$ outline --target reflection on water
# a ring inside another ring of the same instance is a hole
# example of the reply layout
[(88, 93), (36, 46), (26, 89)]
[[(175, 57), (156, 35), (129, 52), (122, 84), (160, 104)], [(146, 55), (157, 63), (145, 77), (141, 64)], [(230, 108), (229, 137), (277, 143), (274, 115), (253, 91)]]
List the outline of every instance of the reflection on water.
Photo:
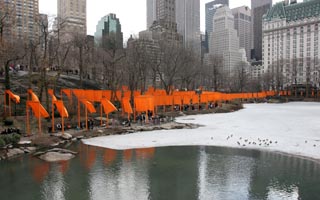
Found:
[(171, 147), (142, 149), (119, 151), (93, 147), (79, 144), (72, 146), (73, 150), (79, 151), (79, 155), (74, 159), (70, 161), (49, 164), (35, 158), (27, 156), (23, 158), (0, 163), (0, 192), (8, 199), (41, 199), (45, 200), (98, 199), (196, 199), (202, 200), (211, 199), (268, 199), (272, 200), (283, 199), (320, 199), (320, 165), (315, 162), (268, 152), (251, 151), (235, 149), (208, 147)]
[[(235, 196), (239, 199), (248, 199), (249, 195), (250, 183), (253, 169), (255, 165), (255, 160), (251, 157), (245, 157), (241, 156), (229, 155), (216, 154), (213, 152), (206, 152), (205, 148), (200, 148), (199, 165), (199, 195), (198, 199), (235, 199)], [(236, 190), (236, 196), (235, 195)]]

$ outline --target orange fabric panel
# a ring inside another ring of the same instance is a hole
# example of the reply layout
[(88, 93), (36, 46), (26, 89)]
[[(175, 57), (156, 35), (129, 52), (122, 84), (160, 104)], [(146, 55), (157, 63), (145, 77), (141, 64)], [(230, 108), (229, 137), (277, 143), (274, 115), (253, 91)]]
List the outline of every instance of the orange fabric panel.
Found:
[(122, 110), (123, 109), (125, 113), (131, 113), (129, 114), (133, 113), (133, 110), (130, 103), (129, 98), (123, 98), (122, 101), (122, 108), (123, 106)]
[(149, 110), (153, 111), (154, 109), (154, 98), (153, 96), (145, 95), (143, 96), (135, 97), (134, 101), (135, 103), (135, 108), (137, 112), (141, 112)]
[(131, 91), (125, 91), (124, 93), (124, 97), (126, 97), (130, 98), (131, 96)]
[(92, 102), (96, 101), (95, 100), (95, 91), (93, 90), (84, 90), (84, 94), (85, 94), (84, 98), (89, 101)]
[(39, 98), (38, 100), (37, 94), (36, 96), (32, 91), (31, 96), (32, 101), (34, 101), (39, 102)]
[(122, 92), (119, 90), (117, 90), (116, 93), (117, 100), (121, 101), (122, 97)]
[(191, 99), (192, 101), (192, 96), (187, 94), (183, 96), (183, 104), (186, 105), (190, 104)]
[(182, 104), (182, 100), (181, 96), (173, 96), (173, 104), (176, 105), (181, 105)]
[(166, 95), (166, 91), (164, 90), (155, 90), (154, 95), (165, 96)]
[(86, 106), (86, 107), (90, 114), (91, 113), (95, 113), (96, 111), (96, 110), (91, 102), (87, 100), (84, 99), (80, 101)]
[(103, 91), (102, 92), (102, 97), (107, 99), (110, 100), (111, 100), (111, 90), (105, 90)]
[(194, 104), (198, 104), (199, 102), (199, 95), (195, 94), (197, 95), (193, 95), (192, 98), (192, 103)]
[(73, 89), (72, 91), (74, 95), (78, 98), (78, 100), (86, 98), (85, 97), (85, 91), (80, 89)]
[(67, 117), (68, 119), (69, 115), (68, 112), (63, 103), (63, 101), (59, 100), (57, 101), (54, 102), (54, 103), (56, 106), (59, 113), (61, 117)]
[(102, 90), (95, 90), (94, 93), (94, 101), (96, 102), (100, 102), (102, 98), (103, 94), (102, 95)]
[(208, 95), (206, 94), (201, 94), (200, 97), (200, 102), (203, 103), (207, 103), (208, 101)]
[(52, 101), (57, 101), (57, 99), (53, 94), (52, 97)]
[(136, 96), (140, 96), (141, 95), (141, 91), (134, 91), (134, 98)]
[(49, 114), (48, 113), (40, 103), (41, 102), (35, 101), (27, 101), (27, 106), (31, 108), (36, 118), (44, 117), (45, 118), (49, 117)]
[(105, 114), (108, 114), (112, 112), (117, 110), (117, 109), (110, 101), (106, 99), (102, 99), (101, 102), (102, 105), (104, 110)]
[(157, 95), (158, 96), (154, 96), (154, 106), (161, 106), (165, 105), (165, 96)]
[(5, 90), (5, 94), (6, 92), (9, 96), (11, 100), (15, 101), (15, 103), (20, 103), (20, 96), (16, 95), (9, 90)]
[(165, 99), (165, 105), (172, 105), (173, 103), (173, 96), (169, 95), (171, 96), (166, 96)]

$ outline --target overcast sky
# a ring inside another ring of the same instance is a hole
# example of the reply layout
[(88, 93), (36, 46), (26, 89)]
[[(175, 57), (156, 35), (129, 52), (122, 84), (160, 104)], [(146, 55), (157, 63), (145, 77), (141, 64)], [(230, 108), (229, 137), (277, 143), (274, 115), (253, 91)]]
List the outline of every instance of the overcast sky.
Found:
[[(97, 22), (104, 16), (110, 13), (115, 13), (120, 20), (125, 40), (132, 34), (137, 36), (140, 30), (141, 31), (146, 29), (146, 0), (87, 0), (87, 31), (89, 35), (93, 35), (95, 31)], [(40, 8), (40, 13), (48, 14), (49, 16), (53, 16), (57, 14), (57, 0), (39, 0)], [(204, 32), (205, 16), (205, 3), (212, 1), (213, 0), (201, 0), (201, 31)], [(230, 0), (230, 7), (233, 8), (238, 7), (244, 5), (251, 6), (250, 0)], [(278, 2), (282, 0), (272, 0), (275, 2)]]

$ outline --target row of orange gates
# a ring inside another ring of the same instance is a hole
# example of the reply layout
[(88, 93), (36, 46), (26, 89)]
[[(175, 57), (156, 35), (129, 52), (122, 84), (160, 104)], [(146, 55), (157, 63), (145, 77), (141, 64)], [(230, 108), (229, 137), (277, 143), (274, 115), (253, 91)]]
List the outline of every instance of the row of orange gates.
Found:
[[(229, 101), (237, 99), (261, 99), (278, 94), (284, 96), (291, 94), (285, 90), (278, 93), (274, 91), (269, 91), (254, 93), (235, 93), (231, 94), (216, 92), (210, 92), (204, 91), (200, 94), (198, 94), (193, 91), (174, 91), (171, 96), (166, 94), (165, 90), (155, 90), (154, 88), (150, 88), (145, 93), (145, 95), (141, 95), (141, 91), (134, 91), (134, 105), (133, 109), (130, 102), (131, 92), (120, 90), (115, 92), (116, 99), (121, 102), (122, 114), (127, 114), (129, 120), (132, 113), (135, 120), (136, 114), (145, 113), (152, 111), (153, 115), (157, 113), (158, 107), (163, 107), (163, 110), (166, 111), (166, 106), (171, 106), (171, 110), (173, 110), (174, 106), (179, 106), (181, 110), (184, 105), (197, 104), (204, 104), (208, 108), (209, 103), (221, 101)], [(110, 102), (113, 91), (107, 90), (93, 90), (71, 89), (61, 89), (61, 98), (66, 95), (71, 106), (72, 105), (75, 97), (77, 100), (77, 105), (78, 125), (80, 128), (81, 110), (81, 105), (83, 105), (85, 109), (86, 122), (88, 121), (88, 113), (97, 113), (96, 109), (93, 103), (100, 103), (101, 126), (103, 113), (108, 117), (109, 113), (116, 111), (118, 109)], [(39, 133), (41, 133), (41, 118), (48, 118), (49, 114), (41, 104), (36, 94), (30, 89), (28, 92), (28, 96), (26, 104), (26, 119), (27, 134), (30, 134), (30, 116), (29, 112), (31, 108), (34, 115), (38, 120), (39, 126)], [(64, 118), (70, 117), (62, 99), (58, 100), (54, 94), (54, 91), (50, 89), (48, 92), (52, 100), (52, 131), (54, 131), (54, 107), (56, 107), (61, 117), (62, 127), (62, 134), (64, 131)], [(6, 90), (4, 96), (4, 114), (11, 116), (11, 102), (20, 103), (20, 97), (9, 90)], [(6, 101), (6, 96), (9, 96), (9, 102)], [(88, 128), (88, 123), (86, 123), (86, 130)]]

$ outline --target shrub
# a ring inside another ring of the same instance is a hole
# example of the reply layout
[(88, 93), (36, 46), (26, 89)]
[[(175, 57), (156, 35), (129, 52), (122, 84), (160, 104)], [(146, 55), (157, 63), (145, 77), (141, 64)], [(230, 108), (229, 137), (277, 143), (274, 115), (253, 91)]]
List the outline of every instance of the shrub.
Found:
[(4, 147), (6, 144), (4, 140), (3, 141), (2, 137), (0, 137), (0, 148)]
[(11, 140), (10, 135), (3, 135), (2, 138), (5, 143), (6, 144), (10, 144), (11, 142)]
[(6, 135), (1, 136), (0, 139), (0, 148), (1, 146), (1, 141), (3, 141), (4, 145), (2, 147), (8, 144), (17, 144), (20, 140), (20, 135), (15, 133), (14, 134)]
[(20, 135), (15, 133), (11, 135), (11, 143), (13, 144), (17, 144), (20, 140)]

